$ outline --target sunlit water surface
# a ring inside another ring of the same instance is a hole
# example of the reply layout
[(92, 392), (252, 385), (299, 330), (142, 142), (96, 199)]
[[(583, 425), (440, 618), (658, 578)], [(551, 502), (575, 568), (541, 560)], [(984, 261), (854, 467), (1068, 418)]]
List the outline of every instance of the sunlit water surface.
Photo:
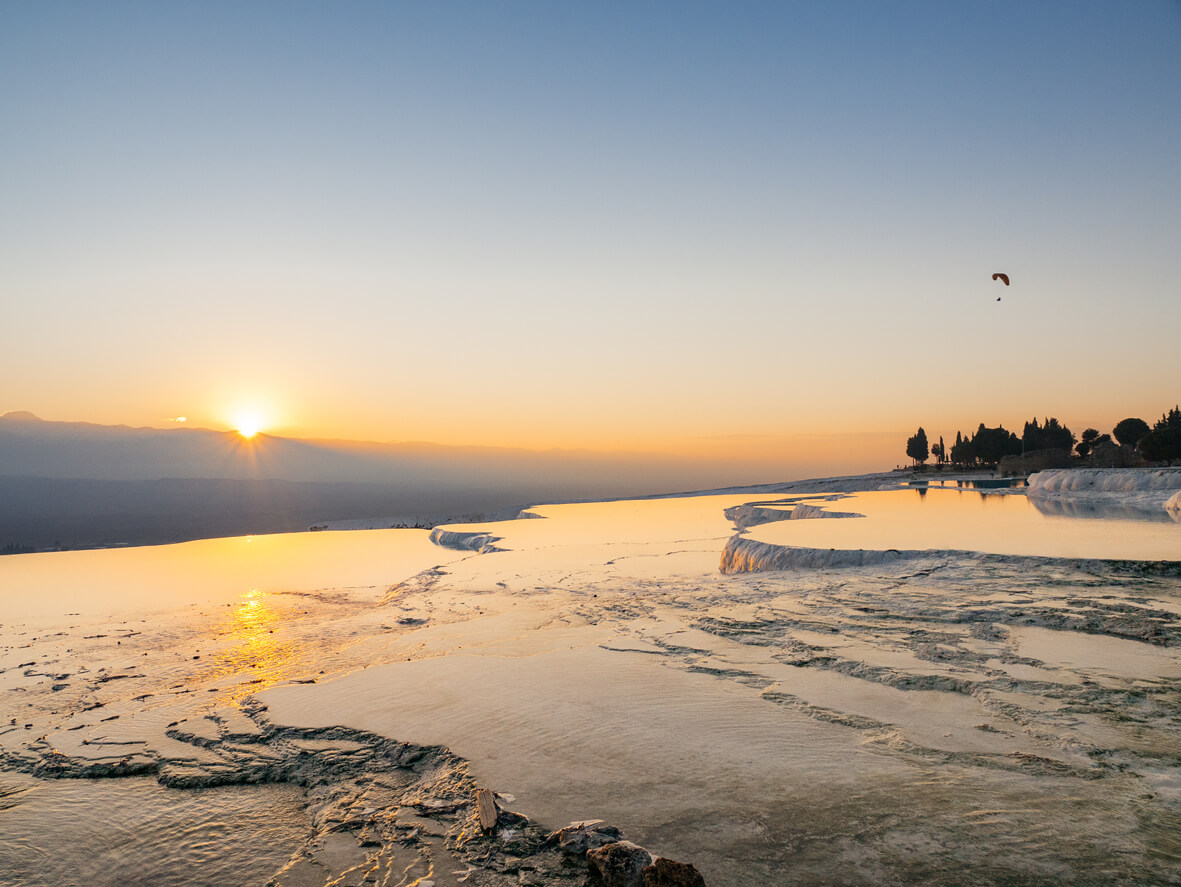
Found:
[[(1036, 686), (1068, 687), (1078, 672), (1116, 686), (1181, 676), (1175, 652), (1136, 641), (1012, 624), (986, 640), (958, 634), (954, 619), (938, 624), (951, 666), (915, 656), (927, 642), (890, 621), (868, 624), (863, 613), (901, 605), (905, 589), (811, 587), (803, 575), (782, 574), (746, 588), (718, 574), (718, 556), (734, 529), (722, 512), (749, 494), (538, 507), (539, 519), (451, 528), (502, 537), (491, 555), (441, 548), (415, 530), (299, 534), (216, 540), (145, 548), (0, 557), (0, 690), (22, 706), (48, 683), (16, 666), (41, 656), (40, 670), (81, 673), (78, 652), (144, 676), (98, 687), (106, 709), (57, 721), (59, 741), (176, 719), (171, 707), (209, 692), (209, 702), (224, 706), (282, 681), (328, 671), (316, 687), (284, 686), (268, 694), (276, 717), (289, 699), (292, 722), (347, 722), (413, 741), (451, 744), (499, 789), (519, 792), (528, 812), (553, 821), (609, 812), (638, 837), (701, 860), (716, 884), (750, 883), (728, 863), (738, 853), (765, 869), (765, 883), (781, 883), (782, 853), (806, 843), (816, 883), (840, 883), (829, 841), (859, 816), (866, 833), (841, 843), (846, 856), (872, 838), (879, 854), (894, 845), (888, 822), (900, 804), (920, 832), (942, 835), (938, 812), (969, 785), (987, 809), (1043, 796), (1109, 813), (1104, 781), (1029, 780), (967, 764), (929, 768), (949, 785), (930, 788), (925, 768), (884, 753), (880, 730), (857, 719), (880, 719), (908, 743), (944, 755), (1063, 753), (980, 708), (978, 698), (931, 690), (905, 691), (818, 666), (798, 665), (800, 642), (853, 665), (864, 662), (914, 682), (946, 670), (991, 688), (999, 669), (1036, 671)], [(277, 786), (193, 791), (166, 790), (147, 778), (47, 781), (0, 771), (0, 884), (261, 884), (284, 862), (307, 829), (299, 791)], [(1070, 558), (1181, 559), (1181, 524), (1045, 515), (1023, 496), (949, 490), (907, 491), (799, 499), (866, 518), (782, 521), (753, 527), (750, 537), (783, 545), (826, 548), (966, 550)], [(1002, 826), (992, 846), (1021, 854), (1019, 837), (1045, 826), (1035, 848), (1053, 879), (1061, 833), (1052, 816), (1020, 811), (1021, 822)], [(389, 587), (437, 564), (449, 571), (434, 596), (375, 606)], [(1095, 851), (1105, 861), (1149, 830), (1121, 821), (1113, 847)], [(366, 666), (375, 651), (399, 664), (392, 684)], [(344, 640), (321, 655), (313, 646), (335, 632)], [(815, 715), (831, 709), (851, 718), (852, 728)], [(320, 590), (361, 589), (344, 603)], [(390, 630), (390, 649), (362, 642)], [(49, 712), (27, 735), (56, 727)], [(973, 842), (952, 829), (957, 855)], [(161, 658), (162, 625), (175, 648)], [(795, 812), (782, 823), (773, 812), (786, 804)], [(858, 622), (837, 617), (852, 601)], [(65, 706), (69, 688), (44, 708)], [(397, 635), (398, 614), (414, 616)], [(924, 589), (921, 613), (936, 605)], [(684, 624), (686, 606), (702, 628)], [(882, 879), (906, 869), (892, 862)], [(355, 679), (324, 683), (349, 670)], [(933, 861), (924, 843), (913, 854)], [(297, 617), (313, 623), (299, 635)], [(157, 693), (138, 703), (132, 693)]]
[(305, 592), (320, 589), (383, 587), (429, 567), (461, 556), (429, 543), (427, 531), (403, 529), (281, 534), (212, 539), (157, 546), (29, 554), (0, 557), (0, 624), (28, 621), (40, 624), (70, 620), (75, 617), (107, 617), (132, 613), (137, 616), (174, 610), (191, 604), (236, 603), (246, 592)]
[[(424, 530), (259, 535), (136, 548), (0, 556), (0, 752), (45, 734), (65, 753), (89, 757), (133, 753), (167, 724), (230, 704), (278, 682), (365, 657), (361, 651), (335, 651), (356, 639), (335, 637), (325, 614), (344, 616), (372, 611), (391, 584), (466, 555), (431, 545)], [(263, 885), (309, 834), (303, 791), (293, 786), (166, 789), (149, 778), (42, 780), (0, 769), (0, 885)], [(361, 635), (380, 634), (380, 622)], [(361, 634), (355, 626), (334, 634)]]
[(757, 526), (750, 531), (751, 538), (775, 544), (811, 548), (883, 550), (959, 550), (1022, 556), (1140, 560), (1181, 560), (1181, 523), (1173, 522), (1162, 507), (1157, 520), (1132, 519), (1117, 510), (1114, 516), (1103, 516), (1099, 509), (1084, 517), (1069, 515), (1055, 503), (1041, 503), (1021, 495), (938, 489), (858, 493), (830, 502), (806, 499), (831, 511), (860, 513), (864, 518), (780, 521)]

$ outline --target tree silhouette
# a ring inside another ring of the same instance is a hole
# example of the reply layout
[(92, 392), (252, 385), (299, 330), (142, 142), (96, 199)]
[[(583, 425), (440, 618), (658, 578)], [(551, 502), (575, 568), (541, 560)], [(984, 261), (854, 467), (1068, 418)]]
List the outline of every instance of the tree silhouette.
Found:
[(1035, 416), (1035, 418), (1025, 423), (1022, 436), (1023, 447), (1026, 452), (1031, 452), (1040, 448), (1040, 427)]
[(1170, 467), (1175, 459), (1181, 459), (1181, 408), (1175, 406), (1154, 425), (1151, 431), (1140, 440), (1137, 446), (1143, 456), (1151, 461), (1165, 461)]
[(1022, 444), (1015, 434), (1008, 431), (1001, 426), (994, 428), (987, 428), (981, 423), (972, 441), (974, 451), (976, 456), (980, 461), (988, 463), (996, 463), (1005, 455), (1016, 455), (1022, 453)]
[(1078, 455), (1084, 457), (1088, 456), (1094, 447), (1101, 439), (1101, 434), (1097, 429), (1089, 428), (1082, 432), (1081, 438), (1076, 446), (1076, 451)]
[(931, 445), (931, 453), (936, 459), (938, 463), (942, 463), (946, 460), (947, 452), (941, 435), (938, 444)]
[(1025, 452), (1047, 449), (1063, 449), (1069, 451), (1075, 447), (1075, 438), (1070, 429), (1060, 423), (1055, 417), (1046, 418), (1043, 425), (1039, 426), (1036, 417), (1025, 424), (1021, 440)]
[(920, 426), (917, 433), (907, 440), (906, 449), (906, 454), (917, 464), (925, 463), (929, 456), (929, 446), (925, 430)]
[(951, 450), (950, 456), (953, 463), (957, 465), (967, 465), (976, 462), (976, 453), (972, 442), (957, 431), (956, 441)]
[(1036, 416), (1025, 423), (1021, 439), (1001, 426), (990, 428), (981, 423), (970, 438), (957, 430), (954, 444), (947, 447), (941, 435), (937, 444), (929, 445), (925, 430), (921, 427), (906, 443), (906, 452), (916, 465), (923, 464), (933, 454), (939, 463), (948, 462), (961, 466), (998, 462), (1005, 456), (1050, 449), (1074, 452), (1083, 457), (1089, 456), (1100, 444), (1111, 444), (1113, 434), (1122, 446), (1134, 445), (1149, 461), (1164, 461), (1171, 465), (1174, 460), (1181, 460), (1181, 406), (1174, 406), (1151, 429), (1144, 420), (1132, 416), (1116, 424), (1112, 434), (1104, 434), (1093, 428), (1086, 429), (1078, 443), (1070, 429), (1054, 417), (1047, 417), (1040, 424)]
[(1150, 426), (1141, 418), (1129, 417), (1118, 422), (1112, 432), (1115, 438), (1122, 446), (1135, 447), (1142, 438), (1150, 432)]

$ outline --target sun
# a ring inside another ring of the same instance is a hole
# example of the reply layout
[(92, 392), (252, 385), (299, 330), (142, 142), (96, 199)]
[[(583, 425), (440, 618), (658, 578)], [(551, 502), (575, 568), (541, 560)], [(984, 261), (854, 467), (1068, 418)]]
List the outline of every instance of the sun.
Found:
[(241, 411), (235, 418), (234, 422), (236, 431), (242, 438), (249, 439), (255, 437), (262, 429), (265, 423), (260, 414), (254, 411)]

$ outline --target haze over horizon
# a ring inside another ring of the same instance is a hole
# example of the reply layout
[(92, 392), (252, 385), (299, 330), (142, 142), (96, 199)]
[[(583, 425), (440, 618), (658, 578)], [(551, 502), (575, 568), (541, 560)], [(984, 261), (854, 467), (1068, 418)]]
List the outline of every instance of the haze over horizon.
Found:
[(153, 427), (243, 428), (298, 438), (646, 452), (736, 465), (736, 474), (778, 471), (766, 480), (892, 467), (918, 424), (934, 435), (1054, 415), (1078, 432), (1136, 415), (1151, 421), (1175, 402), (1181, 193), (1180, 5), (1173, 3), (932, 3), (546, 5), (531, 3), (158, 5), (45, 2), (0, 8), (0, 300), (0, 411), (29, 410), (46, 419)]
[[(700, 454), (617, 449), (504, 447), (484, 445), (467, 446), (424, 441), (364, 441), (335, 438), (304, 438), (259, 432), (250, 435), (183, 424), (164, 428), (50, 420), (24, 410), (0, 413), (0, 476), (110, 480), (151, 480), (165, 478), (242, 478), (344, 483), (405, 483), (441, 487), (505, 488), (517, 484), (522, 493), (559, 482), (551, 494), (562, 498), (683, 492), (700, 489), (765, 483), (842, 473), (885, 470), (884, 460), (896, 455), (899, 440), (893, 433), (830, 436), (830, 450), (804, 457), (790, 450), (736, 461), (724, 455), (711, 457)], [(853, 454), (845, 449), (851, 439), (862, 444)]]

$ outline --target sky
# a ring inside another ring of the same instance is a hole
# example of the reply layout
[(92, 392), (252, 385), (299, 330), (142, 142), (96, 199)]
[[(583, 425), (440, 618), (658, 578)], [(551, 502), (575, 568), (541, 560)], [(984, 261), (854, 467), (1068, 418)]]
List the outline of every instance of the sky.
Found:
[(272, 434), (543, 448), (657, 450), (713, 458), (798, 460), (819, 450), (905, 463), (905, 438), (922, 424), (930, 436), (1048, 416), (1106, 431), (1126, 415), (1154, 420), (1181, 397), (1177, 339), (1181, 317), (1181, 2), (651, 2), (23, 3), (0, 0), (0, 410), (30, 410), (46, 419), (233, 428), (250, 420)]

